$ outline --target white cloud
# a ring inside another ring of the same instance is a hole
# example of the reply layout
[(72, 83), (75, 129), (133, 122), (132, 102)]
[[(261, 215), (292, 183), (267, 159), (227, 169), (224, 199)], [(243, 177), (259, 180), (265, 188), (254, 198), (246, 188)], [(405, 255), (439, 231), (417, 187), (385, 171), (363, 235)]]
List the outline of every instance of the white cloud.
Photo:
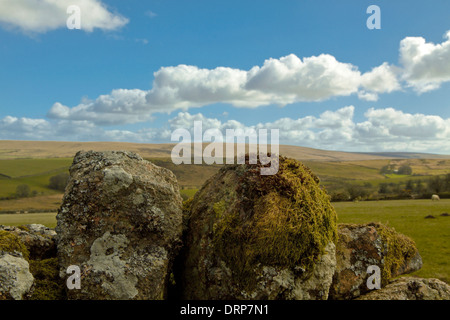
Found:
[(323, 149), (362, 152), (391, 151), (426, 152), (435, 153), (450, 153), (450, 119), (444, 119), (438, 116), (406, 113), (392, 108), (380, 109), (369, 109), (365, 114), (366, 120), (361, 122), (354, 122), (354, 106), (347, 106), (334, 111), (326, 111), (317, 117), (311, 116), (295, 119), (283, 118), (267, 123), (260, 123), (254, 126), (247, 126), (237, 121), (230, 121), (223, 122), (218, 119), (207, 118), (201, 114), (192, 115), (186, 112), (181, 112), (170, 121), (170, 129), (185, 128), (192, 128), (194, 121), (203, 121), (203, 130), (211, 128), (219, 129), (225, 136), (225, 129), (280, 129), (280, 143)]
[(291, 103), (297, 101), (310, 101), (323, 100), (335, 96), (347, 96), (357, 91), (360, 84), (360, 73), (357, 68), (349, 64), (338, 62), (333, 56), (324, 54), (303, 59), (303, 60), (292, 54), (278, 59), (270, 59), (265, 61), (262, 67), (254, 67), (249, 72), (246, 88), (256, 90), (263, 92), (270, 92), (281, 98), (278, 103), (282, 104)]
[(219, 67), (212, 69), (201, 69), (196, 66), (184, 65), (160, 68), (154, 75), (153, 88), (147, 91), (136, 89), (117, 89), (92, 101), (84, 102), (72, 108), (65, 106), (58, 102), (54, 104), (48, 114), (50, 118), (94, 121), (98, 124), (121, 124), (145, 121), (154, 113), (169, 113), (176, 110), (187, 110), (217, 103), (226, 103), (236, 107), (251, 108), (274, 104), (282, 106), (301, 101), (320, 101), (339, 96), (346, 96), (357, 93), (361, 99), (374, 100), (378, 98), (377, 94), (399, 90), (400, 86), (392, 67), (386, 63), (362, 75), (352, 64), (338, 62), (333, 56), (323, 54), (319, 56), (301, 59), (292, 54), (282, 58), (266, 60), (262, 67), (256, 66), (248, 71), (225, 67)]
[(252, 126), (248, 126), (238, 120), (229, 120), (225, 121), (215, 118), (209, 118), (200, 113), (196, 114), (191, 114), (187, 112), (180, 112), (168, 121), (166, 125), (160, 128), (146, 128), (134, 131), (128, 130), (109, 130), (101, 128), (89, 121), (32, 119), (7, 116), (0, 120), (0, 139), (47, 140), (97, 141), (120, 141), (148, 143), (170, 142), (171, 131), (182, 127), (192, 131), (194, 121), (202, 121), (203, 132), (209, 129), (218, 129), (225, 137), (226, 129), (279, 129), (281, 143), (322, 149), (364, 152), (387, 151), (398, 151), (444, 153), (450, 153), (450, 120), (434, 115), (412, 114), (391, 108), (381, 109), (368, 109), (364, 114), (365, 120), (356, 123), (354, 119), (354, 106), (347, 106), (334, 111), (326, 111), (318, 116), (307, 116), (295, 119), (289, 118), (281, 118), (271, 122), (262, 123)]
[(44, 33), (48, 31), (66, 27), (66, 22), (70, 15), (67, 12), (67, 8), (71, 5), (75, 5), (79, 7), (81, 12), (81, 29), (88, 32), (92, 32), (96, 28), (104, 30), (114, 30), (122, 27), (128, 23), (128, 19), (118, 14), (112, 12), (99, 0), (0, 0), (0, 23), (9, 28), (14, 29), (16, 28), (27, 33)]
[(422, 37), (408, 37), (402, 40), (400, 44), (400, 61), (404, 68), (403, 78), (418, 92), (425, 92), (439, 88), (442, 83), (450, 81), (450, 30), (445, 35), (445, 41), (440, 44), (435, 44), (428, 42)]
[(381, 65), (372, 69), (371, 71), (364, 74), (363, 73), (361, 81), (363, 87), (368, 90), (377, 93), (389, 93), (393, 91), (400, 90), (402, 85), (398, 82), (397, 73), (399, 73), (399, 70), (385, 62)]
[[(370, 108), (365, 114), (369, 121), (364, 125), (365, 127), (380, 128), (382, 129), (380, 137), (393, 137), (396, 139), (401, 139), (405, 138), (410, 139), (429, 139), (430, 141), (433, 139), (450, 139), (450, 119), (444, 119), (438, 116), (419, 114), (409, 114), (392, 108), (380, 109), (376, 109)], [(376, 135), (372, 134), (372, 137)]]
[[(112, 91), (109, 95), (102, 95), (93, 101), (84, 101), (80, 104), (72, 108), (65, 106), (58, 102), (54, 104), (48, 112), (47, 116), (52, 119), (79, 120), (88, 120), (100, 125), (109, 125), (133, 123), (150, 120), (152, 111), (149, 110), (145, 99), (146, 91), (135, 89), (130, 90), (126, 89), (117, 89)], [(166, 111), (162, 108), (155, 108), (152, 112), (161, 112)]]
[(157, 16), (157, 14), (150, 10), (149, 10), (145, 12), (145, 15), (151, 18), (153, 18)]
[(238, 107), (254, 107), (269, 104), (272, 96), (255, 90), (246, 90), (244, 87), (247, 80), (247, 72), (242, 70), (223, 67), (218, 67), (214, 69), (201, 69), (195, 66), (181, 65), (175, 67), (163, 67), (154, 74), (153, 88), (147, 93), (147, 102), (152, 106), (159, 106), (171, 111), (177, 109), (181, 109), (185, 110), (191, 107), (198, 107), (219, 102), (228, 103)]
[(49, 112), (50, 117), (60, 119), (83, 120), (93, 121), (98, 124), (124, 124), (148, 120), (155, 113), (170, 113), (177, 110), (187, 110), (217, 103), (226, 103), (236, 107), (251, 108), (275, 104), (280, 106), (303, 101), (323, 101), (331, 98), (356, 94), (360, 100), (377, 101), (379, 94), (389, 93), (403, 89), (400, 80), (405, 81), (417, 91), (422, 92), (438, 88), (444, 81), (450, 81), (450, 31), (446, 34), (447, 40), (441, 44), (432, 44), (419, 37), (409, 37), (402, 40), (400, 46), (400, 60), (402, 68), (391, 65), (386, 62), (364, 73), (360, 72), (356, 66), (338, 61), (335, 57), (325, 54), (301, 59), (293, 54), (277, 59), (272, 58), (265, 61), (262, 66), (255, 66), (249, 70), (243, 70), (226, 67), (219, 67), (212, 69), (204, 69), (189, 65), (182, 65), (160, 68), (154, 75), (153, 87), (147, 91), (136, 89), (117, 89), (90, 102), (84, 102), (72, 108), (56, 103)]

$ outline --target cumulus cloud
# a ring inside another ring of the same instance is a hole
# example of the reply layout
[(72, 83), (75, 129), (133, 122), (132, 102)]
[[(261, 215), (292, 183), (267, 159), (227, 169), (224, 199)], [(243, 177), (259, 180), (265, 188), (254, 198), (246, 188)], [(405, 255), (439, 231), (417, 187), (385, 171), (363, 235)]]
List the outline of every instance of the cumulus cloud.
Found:
[(62, 120), (30, 119), (32, 118), (6, 116), (0, 120), (0, 139), (7, 140), (40, 140), (81, 141), (108, 141), (151, 142), (170, 138), (170, 133), (158, 128), (148, 128), (135, 131), (123, 130), (106, 130), (88, 121)]
[[(362, 128), (368, 129), (371, 137), (403, 139), (430, 139), (431, 142), (434, 139), (440, 140), (442, 139), (450, 139), (450, 119), (444, 119), (439, 116), (419, 114), (411, 114), (391, 108), (381, 109), (370, 108), (365, 114), (365, 117), (369, 120), (358, 125)], [(372, 129), (375, 128), (376, 132)]]
[(182, 65), (160, 68), (154, 75), (153, 87), (149, 90), (131, 89), (117, 89), (92, 101), (85, 101), (71, 108), (58, 102), (49, 110), (48, 117), (56, 119), (89, 120), (101, 125), (110, 124), (122, 124), (148, 120), (153, 113), (170, 113), (176, 110), (187, 110), (217, 103), (224, 103), (243, 108), (254, 108), (273, 104), (281, 106), (301, 101), (320, 101), (339, 96), (346, 96), (356, 93), (362, 99), (374, 101), (378, 98), (378, 94), (399, 90), (400, 86), (393, 68), (386, 63), (363, 74), (354, 65), (337, 61), (333, 56), (324, 54), (302, 59), (292, 54), (281, 58), (266, 60), (261, 67), (256, 66), (247, 71), (228, 67), (219, 67), (212, 69), (203, 69), (196, 66)]
[(442, 83), (450, 81), (450, 30), (445, 35), (445, 41), (439, 44), (428, 42), (422, 37), (408, 37), (402, 40), (400, 44), (400, 61), (404, 69), (403, 79), (418, 92), (425, 92), (439, 88)]
[(250, 126), (236, 120), (228, 120), (224, 121), (216, 118), (209, 118), (200, 113), (192, 114), (188, 112), (180, 112), (160, 128), (145, 128), (134, 131), (128, 130), (109, 130), (96, 126), (93, 122), (74, 120), (54, 120), (19, 118), (8, 116), (0, 120), (0, 139), (51, 140), (106, 141), (120, 141), (150, 143), (170, 142), (171, 133), (176, 129), (183, 128), (192, 131), (194, 121), (201, 121), (203, 132), (209, 129), (219, 130), (225, 137), (226, 129), (256, 130), (261, 129), (279, 129), (280, 143), (323, 149), (364, 152), (389, 151), (398, 151), (444, 153), (450, 153), (450, 119), (445, 119), (440, 116), (408, 113), (392, 108), (379, 109), (369, 108), (364, 115), (365, 119), (358, 122), (354, 120), (354, 106), (347, 106), (336, 110), (324, 112), (318, 116), (306, 116), (295, 119), (291, 118), (281, 118), (271, 122), (260, 123)]
[(219, 67), (212, 69), (204, 69), (189, 65), (182, 65), (160, 68), (154, 75), (153, 87), (149, 90), (129, 89), (117, 89), (92, 101), (84, 102), (72, 108), (56, 102), (47, 115), (52, 118), (59, 119), (93, 121), (98, 124), (124, 124), (147, 120), (155, 113), (170, 113), (177, 110), (187, 110), (217, 103), (226, 103), (236, 107), (251, 108), (275, 104), (281, 106), (298, 102), (324, 101), (331, 98), (356, 94), (360, 100), (377, 101), (379, 94), (402, 90), (402, 80), (419, 92), (423, 92), (438, 88), (443, 82), (450, 81), (450, 30), (446, 35), (447, 40), (440, 44), (427, 43), (423, 37), (407, 37), (400, 42), (400, 68), (386, 62), (364, 73), (360, 72), (355, 65), (341, 62), (329, 54), (300, 58), (293, 54), (277, 59), (269, 58), (260, 66), (254, 66), (249, 71), (226, 67)]
[(48, 112), (47, 116), (52, 119), (79, 120), (85, 120), (93, 122), (99, 125), (109, 125), (135, 123), (142, 121), (147, 121), (151, 119), (151, 113), (156, 112), (163, 112), (165, 108), (156, 108), (150, 111), (145, 100), (146, 91), (135, 89), (130, 90), (126, 89), (117, 89), (112, 91), (109, 95), (102, 95), (93, 101), (85, 100), (77, 106), (70, 108), (58, 102), (54, 104)]
[(192, 115), (186, 112), (181, 112), (169, 122), (171, 130), (179, 128), (192, 128), (194, 121), (202, 121), (204, 130), (211, 128), (219, 129), (225, 136), (226, 129), (279, 129), (281, 143), (285, 144), (305, 146), (322, 149), (354, 151), (358, 152), (397, 151), (446, 153), (450, 152), (450, 119), (444, 119), (438, 116), (406, 113), (392, 108), (380, 109), (370, 108), (365, 114), (366, 121), (354, 122), (354, 106), (347, 106), (334, 111), (325, 111), (317, 117), (313, 116), (308, 116), (296, 119), (288, 118), (282, 118), (272, 122), (258, 124), (254, 126), (247, 126), (237, 121), (229, 121), (223, 122), (218, 119), (207, 118), (201, 114)]
[(128, 19), (116, 13), (111, 12), (100, 0), (8, 0), (2, 0), (0, 3), (0, 23), (8, 28), (17, 29), (27, 33), (44, 33), (48, 31), (66, 27), (66, 22), (69, 16), (67, 13), (67, 8), (72, 5), (76, 5), (80, 8), (81, 18), (81, 29), (85, 31), (90, 32), (97, 28), (104, 30), (114, 30), (120, 28), (128, 23)]
[(347, 96), (357, 91), (361, 81), (361, 77), (360, 73), (355, 66), (337, 61), (333, 56), (325, 54), (318, 56), (309, 57), (302, 60), (293, 54), (277, 59), (270, 59), (265, 61), (262, 67), (254, 67), (249, 72), (246, 88), (260, 91), (273, 93), (280, 98), (279, 104), (291, 103), (297, 101), (312, 101), (328, 99), (333, 96)]
[(389, 93), (401, 89), (401, 86), (398, 80), (398, 75), (399, 71), (397, 67), (392, 66), (385, 62), (381, 65), (372, 69), (371, 71), (366, 73), (362, 75), (361, 79), (362, 87), (372, 92), (377, 93)]
[(255, 66), (249, 70), (243, 70), (226, 67), (219, 67), (212, 69), (204, 69), (189, 65), (182, 65), (160, 68), (154, 75), (153, 87), (149, 90), (129, 89), (117, 89), (92, 101), (84, 102), (72, 108), (56, 102), (48, 113), (49, 117), (58, 119), (83, 120), (93, 121), (98, 124), (122, 124), (148, 120), (155, 113), (170, 113), (176, 110), (187, 110), (217, 103), (226, 103), (236, 107), (253, 108), (274, 104), (281, 106), (298, 102), (310, 101), (321, 101), (336, 97), (356, 94), (360, 100), (377, 101), (379, 94), (389, 93), (403, 89), (400, 81), (404, 81), (418, 92), (423, 92), (438, 88), (443, 82), (450, 81), (450, 30), (446, 35), (447, 40), (440, 44), (427, 43), (423, 37), (407, 37), (400, 42), (400, 61), (403, 67), (397, 67), (386, 62), (362, 74), (355, 65), (341, 62), (331, 55), (323, 54), (302, 59), (293, 54), (277, 59), (269, 58), (260, 66)]

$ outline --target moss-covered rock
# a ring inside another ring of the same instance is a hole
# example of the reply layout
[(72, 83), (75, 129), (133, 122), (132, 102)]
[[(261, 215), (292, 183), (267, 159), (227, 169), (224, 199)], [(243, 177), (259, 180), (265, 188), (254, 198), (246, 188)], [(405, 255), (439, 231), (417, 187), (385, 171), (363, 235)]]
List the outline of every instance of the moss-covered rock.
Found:
[(438, 279), (428, 278), (428, 279), (412, 277), (402, 277), (392, 281), (385, 287), (379, 290), (375, 290), (358, 298), (358, 300), (450, 300), (450, 285)]
[(54, 230), (39, 224), (28, 224), (30, 225), (14, 226), (0, 226), (0, 231), (5, 231), (18, 237), (23, 244), (27, 249), (29, 253), (29, 258), (34, 260), (38, 260), (50, 258), (56, 256), (56, 246), (55, 239), (56, 233)]
[(12, 253), (16, 252), (21, 254), (24, 259), (28, 260), (30, 254), (27, 248), (26, 247), (17, 235), (12, 232), (9, 232), (4, 230), (0, 230), (0, 251), (9, 252), (7, 253)]
[(412, 272), (420, 269), (422, 265), (422, 260), (413, 240), (402, 234), (396, 232), (394, 229), (379, 223), (370, 223), (366, 224), (338, 224), (338, 230), (339, 238), (336, 252), (337, 266), (330, 292), (330, 299), (353, 299), (370, 291), (367, 285), (367, 279), (372, 275), (367, 273), (368, 266), (379, 266), (381, 273), (381, 286), (384, 287), (392, 278), (403, 274)]
[(381, 270), (382, 282), (382, 286), (387, 285), (392, 278), (402, 274), (404, 274), (419, 270), (422, 266), (422, 260), (415, 243), (412, 239), (395, 231), (395, 229), (382, 224), (371, 224), (376, 227), (376, 229), (381, 238), (384, 245), (384, 252), (383, 266)]
[[(7, 256), (2, 258), (6, 261), (8, 259), (15, 262), (9, 264), (9, 270), (4, 271), (5, 274), (10, 274), (19, 279), (26, 279), (19, 281), (26, 283), (18, 286), (19, 287), (29, 288), (21, 298), (33, 300), (61, 300), (66, 298), (65, 293), (65, 281), (59, 277), (59, 270), (58, 261), (56, 257), (55, 231), (42, 225), (34, 224), (15, 227), (13, 226), (0, 226), (0, 252), (8, 253), (14, 256)], [(9, 291), (13, 290), (19, 291), (13, 286), (14, 282), (4, 279), (0, 276), (0, 286), (6, 287), (5, 283), (9, 281)], [(18, 295), (10, 295), (10, 297), (16, 299)], [(7, 297), (4, 293), (2, 297)]]
[[(260, 175), (261, 164), (247, 164), (226, 166), (206, 182), (189, 204), (188, 223), (189, 228), (186, 238), (186, 250), (184, 258), (185, 272), (183, 277), (185, 298), (194, 299), (272, 299), (327, 298), (329, 281), (320, 280), (324, 285), (315, 288), (314, 293), (307, 293), (300, 286), (314, 275), (314, 268), (326, 252), (334, 260), (334, 245), (337, 235), (336, 214), (325, 191), (320, 187), (318, 178), (305, 166), (296, 160), (280, 157), (278, 174), (266, 176)], [(333, 263), (329, 263), (326, 268), (333, 269)], [(319, 272), (331, 277), (328, 272)]]

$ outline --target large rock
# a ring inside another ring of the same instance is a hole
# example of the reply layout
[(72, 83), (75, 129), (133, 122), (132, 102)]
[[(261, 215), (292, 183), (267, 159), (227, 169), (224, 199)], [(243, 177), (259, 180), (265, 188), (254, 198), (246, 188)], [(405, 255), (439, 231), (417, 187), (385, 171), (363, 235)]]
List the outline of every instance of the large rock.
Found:
[(73, 299), (163, 299), (166, 294), (166, 288), (173, 256), (179, 248), (182, 228), (181, 198), (175, 176), (171, 171), (154, 165), (133, 153), (121, 151), (101, 152), (78, 152), (70, 169), (70, 177), (62, 205), (57, 215), (57, 245), (62, 277), (67, 278), (66, 269), (73, 264), (81, 269), (81, 289), (68, 290), (68, 298)]
[(348, 224), (338, 224), (338, 240), (336, 254), (337, 263), (336, 272), (333, 278), (333, 282), (330, 292), (330, 299), (352, 299), (371, 290), (367, 286), (367, 278), (373, 274), (367, 274), (367, 268), (372, 265), (380, 267), (381, 273), (381, 285), (384, 286), (388, 283), (390, 279), (404, 273), (409, 273), (418, 270), (422, 267), (422, 259), (415, 245), (414, 241), (404, 235), (398, 233), (393, 229), (378, 223), (371, 223), (362, 225)]
[(191, 201), (186, 202), (187, 228), (185, 250), (180, 264), (182, 273), (181, 277), (183, 298), (188, 299), (327, 299), (328, 293), (335, 267), (336, 214), (326, 193), (320, 188), (318, 178), (307, 168), (297, 161), (280, 157), (278, 174), (263, 176), (259, 173), (261, 166), (248, 164), (240, 165), (226, 166), (208, 180)]
[(384, 288), (372, 291), (369, 293), (358, 298), (358, 300), (450, 300), (450, 286), (441, 280), (431, 278), (427, 279), (410, 277), (402, 277), (393, 281)]
[(8, 253), (4, 251), (0, 251), (0, 300), (10, 299), (21, 300), (30, 297), (34, 281), (34, 277), (29, 270), (29, 264), (20, 253)]
[[(10, 267), (9, 274), (17, 274), (26, 280), (18, 280), (19, 287), (25, 288), (29, 288), (29, 277), (28, 273), (31, 273), (34, 279), (32, 290), (26, 293), (25, 298), (33, 300), (58, 300), (65, 299), (65, 290), (66, 284), (59, 276), (59, 268), (56, 256), (56, 232), (50, 228), (37, 224), (31, 224), (17, 227), (11, 226), (0, 226), (0, 251), (7, 252), (14, 257), (17, 263), (7, 265)], [(14, 282), (9, 281), (11, 288), (14, 288)]]
[(29, 252), (25, 245), (21, 241), (19, 237), (14, 232), (6, 231), (7, 227), (2, 226), (0, 233), (0, 300), (11, 299), (19, 300), (28, 298), (31, 294), (33, 288), (34, 278), (30, 272), (28, 260), (29, 256)]
[(56, 241), (55, 243), (56, 232), (53, 230), (43, 225), (37, 224), (30, 224), (18, 227), (12, 226), (0, 226), (0, 230), (7, 231), (15, 234), (26, 247), (29, 252), (29, 258), (38, 260), (56, 257)]

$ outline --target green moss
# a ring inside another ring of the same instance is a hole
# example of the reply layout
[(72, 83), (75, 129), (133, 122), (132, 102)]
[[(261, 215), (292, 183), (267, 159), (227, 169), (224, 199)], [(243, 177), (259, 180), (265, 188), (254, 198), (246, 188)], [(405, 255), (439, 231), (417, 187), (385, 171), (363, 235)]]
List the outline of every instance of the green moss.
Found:
[(384, 263), (381, 271), (382, 275), (382, 284), (383, 286), (387, 285), (393, 274), (394, 274), (411, 259), (417, 254), (416, 246), (414, 241), (408, 237), (402, 234), (396, 232), (394, 228), (391, 228), (381, 224), (376, 224), (375, 226), (382, 239), (385, 244), (387, 252), (384, 258)]
[(16, 251), (22, 253), (22, 255), (27, 261), (29, 258), (29, 252), (25, 245), (22, 242), (18, 236), (12, 232), (4, 231), (5, 230), (0, 230), (0, 251), (10, 252), (12, 253)]
[(215, 211), (216, 216), (220, 218), (223, 214), (224, 213), (226, 208), (226, 204), (225, 200), (221, 200), (221, 201), (214, 203), (213, 207), (214, 213)]
[(189, 215), (189, 211), (190, 212), (193, 199), (193, 197), (192, 197), (188, 199), (184, 201), (183, 201), (182, 205), (182, 209), (183, 215)]
[(49, 258), (51, 259), (37, 260), (30, 260), (30, 271), (33, 275), (35, 279), (35, 287), (32, 295), (30, 300), (60, 300), (65, 299), (65, 289), (64, 282), (59, 276), (59, 271), (58, 262), (57, 258)]
[(29, 232), (30, 232), (29, 228), (24, 225), (19, 225), (21, 226), (16, 227), (24, 231)]
[(175, 287), (176, 285), (176, 281), (175, 276), (173, 272), (171, 272), (169, 276), (168, 285), (173, 286)]
[(324, 252), (325, 247), (330, 241), (337, 242), (337, 221), (336, 214), (325, 191), (319, 187), (319, 179), (305, 166), (296, 160), (280, 157), (278, 174), (270, 176), (260, 176), (260, 166), (246, 164), (244, 169), (238, 168), (235, 173), (240, 176), (240, 181), (236, 182), (237, 188), (233, 197), (227, 198), (213, 204), (212, 207), (217, 219), (213, 229), (213, 241), (214, 247), (219, 257), (227, 263), (245, 290), (251, 290), (256, 283), (255, 268), (258, 264), (289, 268), (300, 267), (311, 273), (317, 260)]

